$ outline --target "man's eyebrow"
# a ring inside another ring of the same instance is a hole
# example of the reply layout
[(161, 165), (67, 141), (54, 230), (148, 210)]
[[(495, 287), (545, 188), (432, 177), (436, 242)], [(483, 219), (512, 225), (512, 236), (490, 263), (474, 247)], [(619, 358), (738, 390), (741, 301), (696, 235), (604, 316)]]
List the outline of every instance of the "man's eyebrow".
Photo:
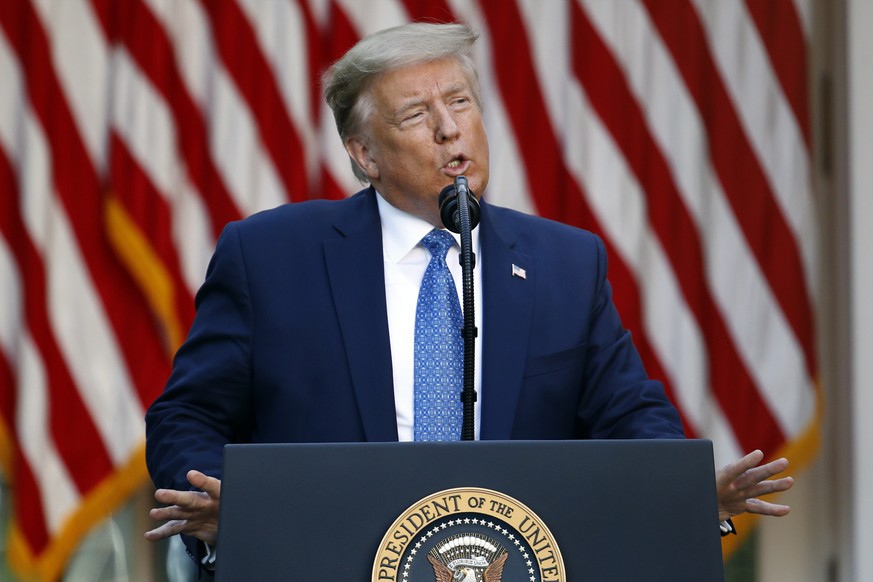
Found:
[(412, 109), (416, 108), (425, 104), (425, 100), (420, 98), (413, 98), (403, 104), (393, 112), (393, 118), (399, 118), (406, 112)]
[[(420, 106), (426, 105), (426, 99), (415, 97), (404, 103), (392, 113), (393, 118), (397, 119), (409, 110), (414, 109)], [(471, 92), (468, 84), (459, 82), (449, 86), (442, 92), (442, 96), (445, 97), (459, 94), (460, 93)]]
[(455, 94), (461, 93), (470, 92), (470, 86), (466, 83), (461, 83), (459, 82), (448, 87), (443, 93), (444, 96), (457, 95)]

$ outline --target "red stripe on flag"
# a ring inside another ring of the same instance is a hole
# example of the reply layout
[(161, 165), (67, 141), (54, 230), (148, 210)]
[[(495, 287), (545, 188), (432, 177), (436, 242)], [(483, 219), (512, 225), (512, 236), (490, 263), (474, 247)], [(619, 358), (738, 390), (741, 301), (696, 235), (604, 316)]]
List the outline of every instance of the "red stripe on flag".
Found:
[(769, 56), (772, 67), (795, 117), (804, 140), (807, 152), (811, 151), (811, 144), (809, 114), (809, 84), (807, 70), (808, 57), (806, 39), (799, 16), (792, 0), (746, 0), (746, 4), (758, 30), (762, 42)]
[(308, 188), (309, 180), (305, 170), (305, 157), (302, 145), (296, 129), (290, 119), (273, 72), (261, 51), (255, 34), (246, 16), (235, 2), (215, 2), (211, 0), (201, 0), (202, 7), (208, 15), (213, 28), (213, 39), (226, 69), (236, 84), (258, 126), (262, 142), (283, 182), (288, 200), (305, 200), (311, 195)]
[[(321, 178), (322, 182), (321, 188), (320, 190), (322, 198), (333, 200), (338, 200), (355, 193), (353, 192), (346, 192), (344, 188), (338, 183), (326, 166), (322, 166)], [(350, 165), (348, 172), (352, 172)]]
[(457, 22), (458, 18), (454, 15), (452, 10), (444, 0), (402, 0), (409, 15), (413, 21), (429, 22), (448, 23)]
[(325, 53), (327, 60), (324, 64), (328, 66), (343, 56), (360, 38), (359, 34), (342, 8), (335, 2), (331, 2), (330, 9), (330, 25), (329, 29), (324, 30), (323, 34)]
[(763, 170), (749, 142), (708, 47), (704, 30), (694, 9), (684, 0), (645, 0), (645, 4), (665, 44), (670, 51), (698, 108), (708, 134), (713, 164), (727, 198), (757, 261), (804, 352), (810, 377), (816, 377), (816, 357), (813, 339), (814, 327), (810, 298), (797, 243), (775, 199)]
[[(771, 453), (784, 441), (784, 436), (758, 391), (732, 341), (723, 318), (713, 300), (704, 277), (705, 267), (700, 239), (693, 221), (684, 205), (673, 181), (668, 165), (650, 133), (643, 114), (614, 58), (580, 7), (574, 4), (571, 12), (574, 64), (574, 72), (585, 88), (592, 105), (614, 138), (644, 190), (647, 198), (647, 215), (667, 254), (689, 307), (695, 316), (705, 339), (712, 390), (735, 429), (739, 441), (747, 451), (761, 446)], [(756, 415), (746, 414), (750, 410), (756, 410)]]
[(323, 31), (318, 25), (307, 2), (298, 2), (297, 6), (302, 14), (306, 36), (307, 55), (306, 59), (310, 84), (309, 88), (310, 98), (310, 113), (314, 126), (320, 118), (321, 109), (324, 105), (322, 101), (321, 80), (321, 73), (330, 63), (325, 63), (326, 41), (330, 36), (327, 30)]
[(32, 469), (23, 456), (20, 449), (16, 447), (13, 453), (13, 472), (11, 476), (14, 485), (12, 494), (14, 498), (14, 506), (13, 511), (14, 521), (32, 552), (38, 553), (49, 546), (50, 538), (43, 503)]

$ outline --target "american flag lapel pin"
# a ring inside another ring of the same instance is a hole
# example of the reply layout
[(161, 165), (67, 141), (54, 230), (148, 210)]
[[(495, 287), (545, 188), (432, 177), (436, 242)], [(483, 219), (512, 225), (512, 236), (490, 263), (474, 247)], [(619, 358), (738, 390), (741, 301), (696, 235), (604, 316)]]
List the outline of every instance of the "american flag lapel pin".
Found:
[(511, 272), (512, 276), (521, 278), (522, 279), (526, 279), (526, 270), (514, 264), (512, 264)]

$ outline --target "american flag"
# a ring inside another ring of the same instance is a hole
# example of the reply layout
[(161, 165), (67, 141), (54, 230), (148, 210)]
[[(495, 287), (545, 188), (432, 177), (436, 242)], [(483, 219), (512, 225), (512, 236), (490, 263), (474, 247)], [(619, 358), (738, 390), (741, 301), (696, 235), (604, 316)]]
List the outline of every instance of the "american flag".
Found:
[(0, 7), (0, 455), (12, 487), (13, 519), (8, 547), (18, 573), (54, 580), (85, 532), (147, 481), (143, 460), (143, 413), (168, 377), (172, 357), (193, 318), (193, 300), (218, 234), (227, 222), (290, 201), (347, 196), (359, 189), (320, 93), (320, 73), (364, 34), (412, 20), (464, 21), (482, 34), (474, 55), (480, 70), (493, 165), (488, 200), (597, 231), (607, 243), (616, 303), (652, 376), (661, 379), (682, 415), (688, 436), (713, 439), (718, 464), (760, 447), (769, 458), (787, 454), (799, 468), (814, 456), (821, 414), (814, 327), (819, 257), (812, 175), (808, 71), (811, 0), (2, 0)]

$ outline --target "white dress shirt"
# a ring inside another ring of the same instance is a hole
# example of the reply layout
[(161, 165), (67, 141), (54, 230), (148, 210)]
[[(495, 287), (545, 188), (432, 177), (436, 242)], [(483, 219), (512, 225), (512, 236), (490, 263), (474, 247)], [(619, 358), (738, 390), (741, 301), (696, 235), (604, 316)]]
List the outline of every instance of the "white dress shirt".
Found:
[[(418, 242), (435, 227), (425, 221), (399, 210), (377, 195), (378, 208), (380, 213), (382, 232), (385, 287), (398, 433), (399, 441), (412, 441), (414, 433), (414, 353), (415, 319), (419, 290), (426, 268), (430, 261), (430, 253)], [(481, 387), (482, 297), (481, 264), (482, 260), (478, 228), (472, 231), (472, 249), (476, 256), (476, 264), (474, 272), (475, 321), (479, 333), (476, 342), (476, 359), (475, 390), (480, 394), (475, 406), (475, 436), (479, 438)], [(460, 236), (452, 232), (457, 244), (449, 249), (446, 261), (454, 279), (463, 311), (462, 288), (462, 269), (459, 263), (460, 249)]]

